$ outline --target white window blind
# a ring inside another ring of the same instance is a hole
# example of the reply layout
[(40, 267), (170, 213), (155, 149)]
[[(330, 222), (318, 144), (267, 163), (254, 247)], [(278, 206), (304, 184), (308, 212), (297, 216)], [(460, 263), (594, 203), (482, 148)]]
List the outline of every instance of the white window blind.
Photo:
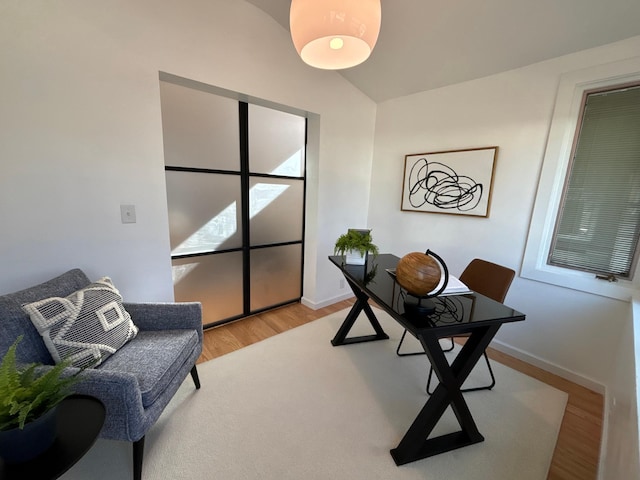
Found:
[(554, 232), (548, 259), (550, 265), (585, 271), (609, 278), (630, 278), (632, 273), (638, 247), (638, 239), (640, 232), (640, 84), (636, 86), (586, 94), (578, 136), (576, 141)]

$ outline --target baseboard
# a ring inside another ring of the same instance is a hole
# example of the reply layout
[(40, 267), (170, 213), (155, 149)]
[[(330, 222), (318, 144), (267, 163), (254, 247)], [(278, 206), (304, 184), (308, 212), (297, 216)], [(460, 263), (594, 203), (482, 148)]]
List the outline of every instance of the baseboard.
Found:
[(503, 353), (507, 354), (525, 362), (566, 379), (604, 396), (606, 392), (606, 386), (589, 378), (569, 370), (530, 354), (524, 351), (501, 342), (497, 340), (493, 340), (490, 346)]
[(354, 297), (354, 295), (351, 291), (337, 296), (321, 302), (314, 302), (310, 300), (302, 296), (301, 303), (311, 309), (316, 310), (329, 306), (341, 301)]
[(611, 410), (611, 402), (610, 395), (605, 393), (603, 407), (603, 421), (600, 447), (599, 454), (599, 459), (597, 476), (597, 480), (608, 480), (604, 477), (606, 469), (607, 456), (609, 436), (609, 424), (610, 424), (608, 411), (609, 413)]

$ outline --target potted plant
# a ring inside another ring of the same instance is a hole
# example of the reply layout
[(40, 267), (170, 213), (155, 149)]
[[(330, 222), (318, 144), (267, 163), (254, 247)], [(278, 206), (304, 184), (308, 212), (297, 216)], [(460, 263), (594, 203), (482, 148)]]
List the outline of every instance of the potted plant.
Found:
[(23, 336), (20, 336), (7, 351), (0, 364), (0, 456), (8, 463), (15, 463), (28, 460), (40, 454), (52, 444), (55, 438), (56, 416), (56, 408), (60, 402), (73, 392), (71, 388), (79, 379), (78, 373), (71, 375), (62, 375), (69, 362), (63, 361), (40, 374), (39, 367), (43, 365), (36, 363), (21, 366), (16, 364), (16, 349)]
[(357, 265), (364, 265), (365, 263), (367, 254), (370, 253), (376, 256), (379, 251), (377, 246), (372, 242), (371, 230), (353, 229), (349, 229), (347, 233), (340, 236), (336, 241), (334, 249), (334, 254), (344, 256), (346, 264)]

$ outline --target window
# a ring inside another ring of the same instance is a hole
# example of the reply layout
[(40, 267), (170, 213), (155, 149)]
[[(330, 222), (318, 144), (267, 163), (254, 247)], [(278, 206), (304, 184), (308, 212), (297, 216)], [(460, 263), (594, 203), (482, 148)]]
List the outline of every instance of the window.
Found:
[(550, 249), (548, 264), (593, 273), (602, 279), (631, 278), (637, 250), (640, 225), (640, 85), (613, 88), (603, 91), (588, 91), (584, 93), (581, 113), (571, 157), (571, 161)]
[[(628, 169), (624, 178), (611, 174), (612, 164), (590, 159), (589, 149), (594, 138), (599, 138), (599, 128), (591, 128), (597, 124), (582, 107), (587, 96), (592, 107), (599, 102), (607, 104), (625, 90), (636, 95), (639, 89), (619, 87), (640, 86), (640, 58), (636, 57), (562, 74), (548, 138), (522, 266), (521, 277), (613, 298), (627, 300), (640, 289), (640, 275), (633, 275), (638, 267), (635, 260), (638, 233), (639, 213), (633, 211), (640, 200), (640, 159), (636, 150), (635, 162), (620, 161), (616, 168)], [(619, 147), (628, 142), (615, 138), (609, 142), (611, 147)], [(628, 134), (626, 139), (638, 141), (638, 126), (633, 135)], [(596, 277), (608, 277), (613, 274), (618, 281), (604, 281)], [(593, 190), (594, 184), (598, 188), (605, 187), (604, 191)], [(601, 146), (607, 143), (600, 139), (596, 142)], [(607, 225), (604, 220), (615, 222)]]

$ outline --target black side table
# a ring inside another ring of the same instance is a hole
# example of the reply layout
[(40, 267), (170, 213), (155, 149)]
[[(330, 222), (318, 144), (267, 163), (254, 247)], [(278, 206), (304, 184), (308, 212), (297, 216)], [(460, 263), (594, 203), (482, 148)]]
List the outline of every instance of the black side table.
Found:
[(4, 465), (0, 458), (0, 480), (16, 480), (20, 479), (39, 480), (57, 479), (79, 460), (92, 446), (100, 433), (105, 419), (105, 408), (101, 401), (92, 397), (81, 395), (72, 395), (61, 402), (58, 409), (57, 429), (56, 438), (52, 446), (46, 451), (34, 459), (23, 463)]

